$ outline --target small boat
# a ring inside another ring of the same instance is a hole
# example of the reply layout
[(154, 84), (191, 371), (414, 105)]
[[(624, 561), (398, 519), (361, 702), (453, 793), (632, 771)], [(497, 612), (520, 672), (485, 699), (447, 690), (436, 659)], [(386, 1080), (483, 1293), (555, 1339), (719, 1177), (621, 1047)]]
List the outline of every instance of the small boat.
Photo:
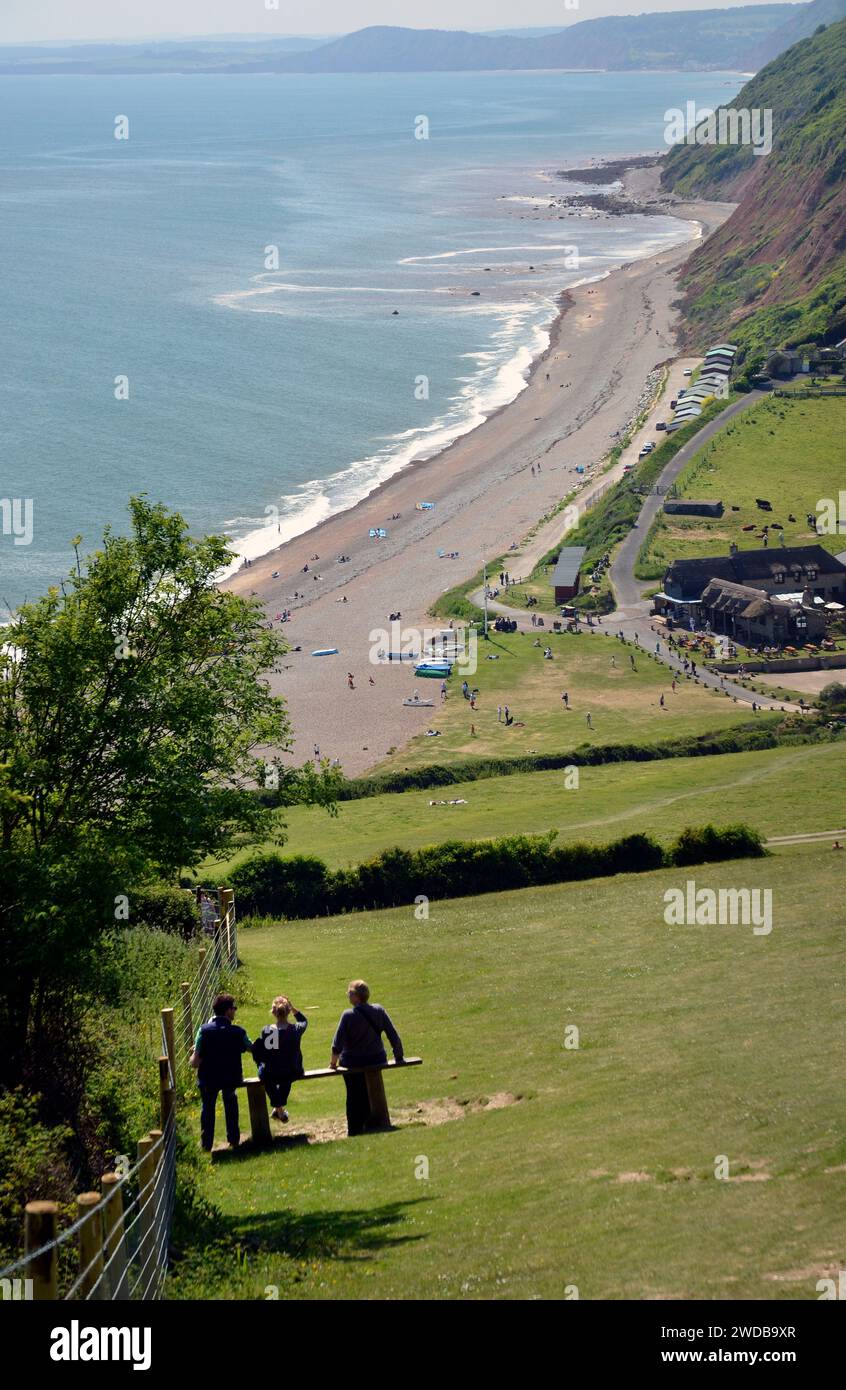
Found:
[(420, 707), (428, 707), (430, 708), (434, 706), (434, 701), (430, 699), (407, 698), (402, 701), (404, 707), (411, 707), (415, 708)]
[(443, 680), (451, 675), (451, 667), (432, 665), (418, 665), (414, 670), (415, 676), (421, 678), (430, 678)]
[(338, 654), (338, 647), (330, 647), (332, 648), (318, 649), (314, 650), (311, 654), (316, 657)]

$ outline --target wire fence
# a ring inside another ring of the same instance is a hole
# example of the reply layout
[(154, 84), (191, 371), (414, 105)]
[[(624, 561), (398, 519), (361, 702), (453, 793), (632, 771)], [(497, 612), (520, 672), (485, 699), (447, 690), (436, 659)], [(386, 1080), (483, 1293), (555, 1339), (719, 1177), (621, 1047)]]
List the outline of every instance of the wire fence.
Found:
[(102, 1175), (100, 1190), (81, 1193), (76, 1200), (76, 1219), (59, 1233), (60, 1220), (68, 1209), (53, 1201), (28, 1202), (24, 1215), (24, 1253), (0, 1272), (0, 1300), (97, 1301), (158, 1300), (166, 1278), (176, 1190), (176, 1109), (178, 1097), (184, 1096), (191, 1073), (190, 1062), (195, 1028), (210, 1016), (214, 994), (238, 965), (234, 895), (230, 889), (218, 890), (218, 915), (208, 923), (195, 977), (181, 985), (181, 1007), (161, 1009), (161, 1054), (159, 1060), (160, 1126), (139, 1139), (134, 1165), (123, 1155), (115, 1171)]

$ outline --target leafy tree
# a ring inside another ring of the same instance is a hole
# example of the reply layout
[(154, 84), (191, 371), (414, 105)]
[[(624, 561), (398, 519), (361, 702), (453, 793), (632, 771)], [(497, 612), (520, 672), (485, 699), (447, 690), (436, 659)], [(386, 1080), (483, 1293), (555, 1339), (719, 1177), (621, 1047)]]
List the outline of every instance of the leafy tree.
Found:
[[(151, 878), (168, 878), (239, 837), (268, 834), (271, 814), (253, 792), (266, 762), (260, 749), (286, 750), (290, 744), (287, 709), (267, 684), (283, 649), (280, 637), (269, 630), (259, 603), (218, 589), (215, 579), (232, 557), (222, 537), (190, 538), (182, 517), (139, 496), (130, 502), (131, 528), (128, 537), (106, 531), (101, 550), (80, 561), (66, 582), (17, 612), (0, 655), (0, 1084), (13, 1085), (24, 1075), (32, 1030), (73, 1025), (65, 1016), (76, 991), (89, 991), (98, 969), (98, 944), (121, 917), (122, 900)], [(290, 799), (333, 804), (332, 775), (310, 768), (278, 776)]]

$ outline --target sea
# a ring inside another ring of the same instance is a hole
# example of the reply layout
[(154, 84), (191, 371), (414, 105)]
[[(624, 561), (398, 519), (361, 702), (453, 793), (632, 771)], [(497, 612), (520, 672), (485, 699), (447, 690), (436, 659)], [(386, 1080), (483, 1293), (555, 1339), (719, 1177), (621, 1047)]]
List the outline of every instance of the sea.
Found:
[(239, 556), (254, 556), (353, 504), (413, 459), (430, 456), (520, 393), (533, 358), (545, 347), (561, 289), (680, 242), (686, 228), (670, 217), (564, 217), (555, 201), (581, 190), (556, 178), (556, 170), (628, 154), (663, 151), (666, 110), (718, 105), (742, 85), (734, 73), (547, 73), (260, 76), (12, 77), (0, 78), (0, 603), (4, 614), (58, 582), (71, 566), (73, 537), (94, 549), (106, 528), (126, 530), (128, 497), (139, 492), (182, 512), (194, 533), (226, 533)]

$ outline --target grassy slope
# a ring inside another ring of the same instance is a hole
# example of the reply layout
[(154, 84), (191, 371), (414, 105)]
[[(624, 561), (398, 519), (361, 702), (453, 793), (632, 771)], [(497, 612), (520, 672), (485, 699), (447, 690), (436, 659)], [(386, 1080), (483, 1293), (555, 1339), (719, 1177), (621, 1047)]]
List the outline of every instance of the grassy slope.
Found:
[[(593, 636), (539, 632), (542, 647), (534, 647), (534, 635), (492, 633), (490, 643), (480, 643), (478, 671), (470, 683), (481, 689), (475, 712), (462, 697), (459, 680), (453, 678), (447, 704), (439, 705), (438, 682), (409, 678), (409, 686), (436, 699), (428, 725), (443, 731), (441, 737), (429, 738), (423, 733), (380, 766), (380, 770), (415, 767), (456, 757), (491, 754), (504, 756), (565, 749), (581, 743), (652, 742), (679, 734), (719, 729), (738, 722), (738, 706), (689, 681), (681, 683), (673, 696), (669, 669), (642, 653), (637, 656), (637, 672), (630, 670), (630, 649), (599, 628)], [(497, 720), (497, 705), (508, 703), (516, 723), (508, 728)], [(549, 643), (555, 655), (552, 661), (543, 660), (543, 646)], [(560, 694), (569, 692), (571, 708), (566, 712)], [(586, 713), (592, 714), (593, 730), (586, 727)], [(662, 691), (668, 703), (663, 710), (658, 703)], [(487, 661), (487, 654), (496, 655), (499, 660)], [(477, 736), (469, 734), (473, 723)]]
[[(427, 1127), (407, 1123), (393, 1133), (241, 1156), (209, 1166), (206, 1192), (223, 1213), (213, 1229), (221, 1251), (198, 1250), (195, 1265), (172, 1283), (171, 1296), (264, 1298), (267, 1284), (278, 1285), (281, 1298), (560, 1298), (569, 1283), (585, 1298), (816, 1298), (815, 1280), (840, 1267), (846, 1230), (846, 1150), (838, 1121), (843, 1022), (837, 982), (844, 937), (829, 907), (842, 894), (846, 855), (808, 850), (696, 872), (697, 885), (773, 888), (775, 928), (767, 938), (744, 928), (669, 928), (663, 922), (663, 891), (686, 880), (678, 870), (434, 905), (428, 922), (399, 910), (242, 933), (241, 946), (259, 1003), (243, 1009), (239, 1019), (255, 1031), (274, 992), (284, 988), (312, 1012), (305, 1064), (322, 1066), (348, 977), (363, 974), (393, 1013), (410, 1051), (424, 1055), (425, 1066), (389, 1077), (388, 1090), (396, 1115), (406, 1106), (522, 1095), (520, 1103)], [(290, 1129), (342, 1113), (341, 1083), (333, 1080), (295, 1088)], [(731, 1182), (714, 1179), (716, 1156), (729, 1156)], [(570, 1023), (581, 1030), (579, 1050), (562, 1047)], [(429, 1159), (429, 1181), (414, 1178), (420, 1155)]]
[[(807, 526), (806, 513), (815, 513), (820, 498), (837, 498), (844, 481), (843, 440), (846, 435), (846, 397), (795, 399), (775, 396), (762, 402), (723, 430), (693, 458), (676, 483), (677, 495), (707, 500), (722, 500), (726, 509), (722, 518), (659, 516), (647, 540), (647, 552), (637, 567), (641, 578), (660, 577), (671, 559), (726, 553), (732, 540), (742, 549), (760, 548), (759, 532), (743, 532), (743, 525), (782, 522), (787, 546), (820, 544), (835, 554), (844, 549), (844, 536), (818, 536)], [(757, 495), (772, 500), (774, 510), (767, 515), (755, 506)], [(797, 517), (796, 524), (787, 521), (791, 512)]]
[[(361, 862), (394, 845), (414, 849), (453, 838), (472, 841), (506, 833), (540, 833), (557, 828), (561, 842), (577, 839), (597, 843), (645, 830), (668, 843), (684, 824), (726, 823), (743, 819), (767, 836), (842, 828), (846, 812), (846, 742), (686, 759), (580, 768), (578, 788), (567, 788), (564, 770), (522, 774), (340, 803), (336, 818), (317, 808), (292, 807), (283, 814), (289, 836), (284, 853), (316, 855), (333, 867)], [(211, 867), (223, 880), (248, 851)], [(466, 799), (466, 806), (429, 806), (430, 800)]]

